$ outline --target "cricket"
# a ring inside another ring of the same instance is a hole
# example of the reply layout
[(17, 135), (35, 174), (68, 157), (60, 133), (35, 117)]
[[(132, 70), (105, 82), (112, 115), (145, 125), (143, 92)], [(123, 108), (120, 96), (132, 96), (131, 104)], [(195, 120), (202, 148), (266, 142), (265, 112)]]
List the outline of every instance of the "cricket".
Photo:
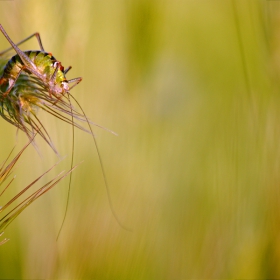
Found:
[[(16, 53), (8, 61), (4, 67), (0, 77), (0, 114), (4, 119), (24, 132), (36, 148), (34, 141), (34, 135), (39, 134), (47, 143), (58, 156), (59, 154), (51, 139), (50, 135), (37, 115), (38, 109), (41, 109), (59, 119), (71, 125), (73, 138), (71, 164), (71, 169), (73, 168), (74, 150), (74, 129), (75, 127), (84, 131), (91, 135), (95, 145), (108, 198), (110, 208), (115, 219), (122, 228), (128, 230), (120, 221), (114, 209), (100, 153), (98, 147), (97, 142), (92, 129), (92, 125), (102, 128), (116, 135), (114, 132), (89, 120), (82, 107), (74, 96), (69, 91), (82, 81), (81, 77), (67, 79), (66, 75), (72, 67), (64, 68), (61, 62), (56, 59), (51, 53), (44, 50), (40, 34), (37, 32), (15, 44), (8, 35), (0, 23), (0, 30), (11, 46), (0, 53), (0, 58), (13, 49)], [(18, 46), (35, 37), (39, 46), (39, 50), (32, 50), (22, 51)], [(72, 173), (70, 173), (67, 203), (64, 217), (58, 235), (59, 236), (65, 220), (68, 207), (70, 189)], [(74, 107), (73, 103), (77, 104), (79, 111)], [(87, 124), (86, 128), (79, 122), (83, 122)]]

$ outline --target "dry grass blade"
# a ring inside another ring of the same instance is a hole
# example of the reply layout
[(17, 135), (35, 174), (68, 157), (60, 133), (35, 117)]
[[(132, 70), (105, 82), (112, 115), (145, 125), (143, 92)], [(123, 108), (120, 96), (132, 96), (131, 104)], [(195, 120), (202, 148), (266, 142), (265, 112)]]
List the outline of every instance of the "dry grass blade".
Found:
[[(13, 168), (25, 150), (29, 145), (30, 145), (31, 141), (30, 142), (26, 144), (16, 156), (12, 159), (10, 163), (6, 165), (6, 164), (14, 149), (14, 147), (11, 151), (6, 159), (2, 164), (1, 168), (0, 169), (0, 187), (4, 181), (5, 183), (5, 181), (10, 174)], [(0, 194), (0, 198), (4, 192), (7, 188), (8, 187), (7, 185), (1, 193)], [(10, 181), (9, 185), (11, 183)]]
[[(1, 241), (0, 242), (0, 246), (7, 242), (8, 241), (10, 240), (6, 238), (5, 238)], [(0, 236), (2, 236), (4, 232), (2, 232), (1, 234), (0, 232)]]
[[(73, 171), (78, 165), (76, 165), (66, 173), (62, 172), (56, 176), (56, 177), (45, 184), (28, 197), (26, 198), (11, 210), (2, 218), (0, 220), (0, 231), (3, 231), (21, 212), (28, 206), (41, 196), (51, 189), (56, 185), (65, 177)], [(45, 175), (53, 169), (57, 164), (55, 164), (55, 165), (45, 172), (25, 188), (18, 194), (13, 198), (6, 204), (1, 208), (0, 212), (4, 210), (9, 206), (16, 200), (31, 187)]]
[[(22, 201), (15, 206), (7, 213), (0, 219), (0, 237), (3, 233), (3, 230), (27, 207), (37, 199), (51, 189), (56, 185), (66, 176), (72, 172), (77, 166), (77, 165), (68, 171), (59, 173), (58, 175), (38, 189)], [(0, 175), (0, 187), (9, 175), (10, 175), (13, 168), (25, 150), (30, 144), (33, 140), (32, 138), (31, 141), (23, 147), (21, 151), (12, 159), (10, 163), (7, 164), (8, 159), (12, 153), (9, 154), (7, 158), (2, 165)], [(33, 186), (44, 176), (51, 171), (54, 167), (58, 165), (59, 161), (55, 164), (18, 193), (3, 206), (0, 209), (0, 214), (4, 211), (16, 201)], [(12, 182), (14, 178), (12, 178), (10, 182), (5, 186), (0, 195), (0, 198), (8, 187), (9, 187)], [(2, 245), (9, 240), (6, 238), (0, 242), (0, 245)]]

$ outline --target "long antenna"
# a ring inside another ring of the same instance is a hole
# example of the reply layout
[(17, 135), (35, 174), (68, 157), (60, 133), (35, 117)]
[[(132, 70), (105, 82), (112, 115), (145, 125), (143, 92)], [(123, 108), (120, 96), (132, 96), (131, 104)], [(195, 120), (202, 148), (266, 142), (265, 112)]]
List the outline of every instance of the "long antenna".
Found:
[(74, 97), (74, 96), (69, 93), (69, 96), (71, 96), (81, 110), (88, 124), (89, 128), (91, 132), (92, 137), (94, 141), (100, 164), (103, 177), (107, 194), (110, 207), (110, 208), (115, 219), (121, 228), (122, 228), (128, 231), (132, 231), (131, 229), (123, 225), (119, 219), (113, 206), (111, 195), (105, 172), (104, 166), (102, 161), (99, 149), (97, 143), (96, 139), (93, 133), (92, 128), (88, 119), (83, 109), (79, 103)]
[[(65, 222), (68, 210), (70, 195), (70, 191), (72, 180), (72, 173), (71, 171), (70, 175), (68, 187), (67, 199), (66, 206), (63, 219), (61, 225), (61, 226), (58, 233), (56, 240), (57, 241), (60, 235), (62, 229)], [(75, 138), (74, 129), (75, 128), (73, 124), (72, 127), (72, 148), (71, 165), (71, 169), (73, 168), (74, 154), (74, 142)], [(71, 101), (69, 97), (69, 92), (68, 95), (68, 100), (70, 104), (71, 111), (72, 113), (72, 108)], [(71, 114), (72, 118), (72, 123), (74, 122), (73, 115), (74, 114)]]

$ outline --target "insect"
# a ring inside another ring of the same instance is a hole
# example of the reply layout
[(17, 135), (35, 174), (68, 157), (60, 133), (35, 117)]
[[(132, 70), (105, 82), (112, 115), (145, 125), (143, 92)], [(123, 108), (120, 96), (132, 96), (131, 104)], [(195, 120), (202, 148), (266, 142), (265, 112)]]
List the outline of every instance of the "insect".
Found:
[[(52, 55), (44, 50), (39, 33), (35, 33), (20, 42), (16, 45), (8, 36), (0, 23), (0, 30), (12, 46), (0, 53), (0, 57), (13, 48), (17, 52), (5, 65), (0, 81), (0, 113), (3, 118), (25, 132), (29, 139), (33, 139), (36, 132), (45, 140), (54, 151), (58, 154), (47, 131), (37, 116), (37, 109), (40, 108), (63, 121), (92, 135), (97, 152), (108, 196), (109, 203), (114, 217), (121, 227), (125, 228), (119, 220), (113, 208), (103, 165), (95, 137), (93, 133), (91, 125), (100, 127), (114, 134), (114, 132), (96, 124), (89, 120), (83, 109), (75, 98), (71, 95), (70, 90), (79, 83), (83, 79), (80, 77), (67, 80), (66, 75), (72, 66), (64, 69), (60, 61), (56, 60)], [(33, 37), (36, 37), (41, 50), (33, 51), (21, 51), (18, 46)], [(88, 129), (79, 123), (77, 121), (87, 122)], [(76, 103), (81, 111), (78, 111), (73, 107), (72, 103)], [(72, 147), (72, 158), (71, 169), (73, 165), (74, 141)], [(69, 190), (71, 182), (71, 173), (70, 177)], [(68, 205), (68, 199), (67, 201), (66, 212)], [(64, 215), (63, 224), (65, 219)]]
[[(72, 67), (68, 67), (65, 71), (61, 63), (53, 57), (51, 53), (45, 52), (42, 43), (39, 33), (35, 33), (17, 44), (19, 45), (25, 42), (35, 36), (37, 39), (41, 50), (33, 51), (32, 50), (26, 51), (21, 51), (16, 44), (14, 44), (0, 23), (0, 29), (3, 34), (10, 43), (12, 47), (0, 53), (1, 56), (6, 52), (12, 48), (18, 53), (12, 57), (8, 62), (5, 67), (1, 78), (0, 79), (0, 87), (6, 87), (6, 91), (2, 92), (3, 97), (7, 96), (15, 84), (21, 73), (23, 71), (29, 74), (33, 73), (32, 74), (39, 78), (41, 82), (49, 88), (49, 95), (53, 94), (59, 97), (59, 95), (64, 94), (80, 82), (82, 79), (81, 77), (75, 78), (68, 81), (65, 75)], [(72, 83), (74, 84), (70, 87), (68, 85)]]
[(1, 52), (0, 57), (12, 49), (17, 52), (6, 64), (2, 71), (2, 75), (0, 78), (0, 113), (3, 118), (25, 132), (29, 139), (33, 138), (34, 133), (39, 133), (54, 151), (58, 154), (45, 128), (36, 115), (39, 107), (51, 114), (85, 131), (90, 132), (72, 120), (73, 118), (83, 121), (87, 121), (85, 115), (77, 112), (73, 107), (69, 99), (69, 91), (83, 79), (80, 77), (69, 80), (66, 79), (66, 74), (71, 68), (64, 69), (60, 62), (54, 58), (51, 53), (45, 52), (42, 43), (39, 33), (35, 33), (18, 43), (19, 45), (36, 36), (41, 50), (22, 51), (18, 47), (9, 37), (0, 23), (0, 30), (12, 46)]
[[(75, 98), (70, 94), (70, 90), (82, 80), (81, 76), (67, 81), (66, 75), (71, 68), (71, 66), (65, 69), (59, 61), (54, 58), (51, 53), (45, 52), (42, 43), (41, 38), (39, 33), (35, 33), (20, 42), (16, 45), (7, 34), (0, 23), (0, 30), (12, 46), (0, 53), (0, 58), (13, 48), (17, 53), (8, 61), (3, 69), (2, 75), (0, 78), (0, 115), (6, 120), (20, 129), (25, 132), (29, 139), (33, 138), (35, 132), (41, 135), (53, 150), (58, 154), (47, 131), (36, 115), (39, 108), (40, 108), (63, 121), (72, 125), (90, 134), (93, 134), (90, 127), (90, 123), (109, 131), (114, 134), (115, 133), (88, 120), (82, 108)], [(22, 51), (17, 46), (36, 36), (40, 50)], [(82, 112), (78, 112), (72, 105), (70, 98), (78, 105)], [(73, 119), (88, 123), (89, 130), (87, 129)]]

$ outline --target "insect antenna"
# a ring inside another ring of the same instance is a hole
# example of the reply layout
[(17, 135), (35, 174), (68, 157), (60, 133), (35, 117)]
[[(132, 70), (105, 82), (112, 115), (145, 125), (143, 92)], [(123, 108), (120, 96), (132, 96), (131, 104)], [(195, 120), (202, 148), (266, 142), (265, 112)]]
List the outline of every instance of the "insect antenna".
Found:
[[(57, 241), (59, 237), (62, 229), (65, 222), (68, 210), (70, 197), (70, 192), (72, 180), (72, 173), (70, 173), (69, 180), (67, 195), (66, 205), (62, 222), (56, 239)], [(74, 125), (74, 117), (75, 116), (71, 115), (72, 121), (72, 152), (70, 169), (74, 168), (73, 167), (74, 161), (74, 148), (75, 142)], [(67, 93), (68, 97), (69, 104), (70, 104), (71, 111), (72, 113), (72, 108), (71, 101), (69, 97), (69, 93)], [(70, 67), (69, 71), (71, 69)]]
[[(108, 200), (110, 207), (112, 213), (115, 219), (121, 228), (128, 231), (132, 231), (131, 229), (123, 225), (121, 221), (119, 219), (113, 206), (113, 204), (109, 187), (104, 167), (101, 156), (98, 146), (97, 141), (95, 137), (91, 126), (87, 116), (86, 116), (85, 112), (79, 103), (73, 95), (69, 92), (68, 93), (68, 94), (75, 102), (78, 106), (82, 112), (87, 123), (93, 139), (97, 153), (100, 165), (103, 178), (107, 194)], [(104, 128), (100, 126), (98, 124), (97, 126), (102, 128)], [(114, 134), (116, 134), (109, 130), (107, 130)]]

